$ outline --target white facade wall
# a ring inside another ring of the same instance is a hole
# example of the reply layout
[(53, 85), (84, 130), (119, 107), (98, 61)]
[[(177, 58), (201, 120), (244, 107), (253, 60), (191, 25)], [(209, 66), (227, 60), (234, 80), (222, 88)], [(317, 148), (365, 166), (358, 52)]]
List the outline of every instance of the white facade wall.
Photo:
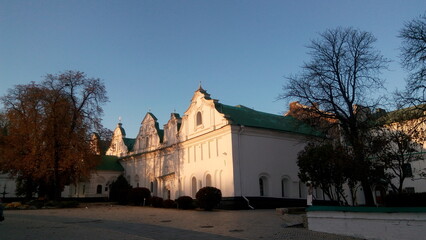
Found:
[(403, 187), (405, 189), (410, 188), (414, 188), (415, 193), (416, 192), (426, 192), (426, 175), (425, 177), (426, 171), (426, 165), (425, 154), (423, 154), (423, 159), (421, 160), (411, 162), (411, 166), (413, 174), (413, 178), (406, 178), (404, 182)]
[[(297, 175), (298, 169), (296, 161), (298, 152), (304, 149), (305, 144), (303, 137), (292, 134), (260, 129), (235, 127), (234, 134), (235, 141), (234, 148), (236, 153), (235, 161), (239, 166), (238, 170), (241, 177), (241, 182), (239, 187), (243, 196), (260, 196), (259, 178), (263, 178), (263, 196), (268, 197), (279, 197), (296, 198), (303, 197), (299, 193), (299, 179)], [(305, 185), (301, 191), (305, 191)]]
[(387, 212), (376, 212), (372, 211), (366, 212), (353, 212), (346, 210), (339, 211), (339, 208), (335, 211), (308, 211), (307, 214), (308, 226), (309, 230), (350, 236), (365, 239), (396, 240), (407, 239), (424, 239), (424, 230), (426, 226), (426, 212), (404, 212), (404, 208), (395, 208)]
[[(235, 196), (234, 187), (233, 167), (232, 156), (232, 147), (231, 130), (230, 126), (228, 126), (210, 133), (182, 143), (183, 155), (180, 168), (180, 176), (182, 187), (182, 195), (185, 195), (195, 197), (195, 194), (199, 189), (208, 185), (221, 189), (223, 197), (228, 197)], [(193, 186), (193, 179), (196, 178), (196, 187)]]
[(86, 182), (80, 182), (75, 185), (71, 185), (65, 186), (64, 190), (61, 195), (63, 197), (81, 198), (84, 197), (109, 197), (109, 187), (112, 182), (116, 180), (121, 173), (114, 171), (97, 171), (92, 173), (90, 179)]
[(3, 198), (3, 193), (6, 198), (11, 197), (16, 197), (16, 187), (15, 178), (11, 178), (8, 174), (0, 174), (0, 198)]

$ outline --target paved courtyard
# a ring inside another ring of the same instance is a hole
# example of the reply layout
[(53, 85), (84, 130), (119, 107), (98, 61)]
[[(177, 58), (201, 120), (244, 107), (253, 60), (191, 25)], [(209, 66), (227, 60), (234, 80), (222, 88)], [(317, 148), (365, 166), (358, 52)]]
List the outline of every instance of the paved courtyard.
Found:
[(88, 205), (87, 207), (67, 209), (17, 210), (5, 211), (5, 221), (0, 223), (0, 240), (48, 240), (62, 239), (67, 240), (76, 239), (80, 240), (109, 239), (147, 240), (158, 239), (222, 239), (226, 240), (237, 239), (328, 239), (333, 240), (340, 239), (345, 240), (356, 239), (349, 237), (315, 232), (299, 227), (286, 228), (292, 219), (284, 218), (274, 210), (254, 210), (234, 211), (218, 210), (210, 212), (193, 210), (159, 209), (155, 208), (111, 205)]

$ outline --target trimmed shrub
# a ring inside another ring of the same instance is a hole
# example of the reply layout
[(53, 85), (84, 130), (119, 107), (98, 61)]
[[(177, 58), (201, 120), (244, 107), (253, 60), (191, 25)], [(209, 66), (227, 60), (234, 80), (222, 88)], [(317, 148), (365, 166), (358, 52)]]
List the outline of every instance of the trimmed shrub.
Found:
[(180, 209), (193, 209), (195, 208), (194, 201), (190, 196), (182, 196), (177, 199), (176, 198), (177, 207)]
[(131, 186), (123, 175), (120, 175), (110, 186), (110, 200), (115, 201), (116, 201), (120, 204), (125, 205), (128, 203), (128, 192), (131, 188)]
[(163, 203), (163, 207), (166, 208), (176, 208), (177, 205), (176, 202), (170, 199), (166, 199), (168, 200), (164, 200)]
[(163, 198), (155, 196), (154, 195), (151, 199), (151, 203), (153, 207), (159, 208), (163, 207)]
[(129, 203), (133, 204), (137, 206), (141, 206), (145, 204), (146, 205), (148, 205), (151, 197), (151, 193), (149, 189), (140, 187), (138, 188), (133, 188), (129, 190), (128, 199), (129, 197)]
[(205, 210), (211, 210), (215, 207), (220, 203), (222, 197), (221, 190), (214, 187), (204, 187), (199, 190), (196, 194), (196, 198), (198, 202), (199, 207)]

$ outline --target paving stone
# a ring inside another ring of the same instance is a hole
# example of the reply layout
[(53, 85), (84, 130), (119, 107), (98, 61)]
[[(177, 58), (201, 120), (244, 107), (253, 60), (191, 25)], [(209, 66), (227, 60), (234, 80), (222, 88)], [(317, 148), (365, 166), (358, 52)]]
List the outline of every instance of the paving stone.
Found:
[(14, 210), (5, 211), (6, 220), (0, 223), (0, 240), (21, 240), (28, 239), (35, 240), (76, 239), (80, 240), (111, 239), (145, 240), (162, 239), (221, 239), (225, 240), (248, 239), (275, 239), (280, 240), (305, 239), (354, 240), (354, 238), (310, 231), (298, 224), (303, 218), (303, 214), (286, 214), (282, 215), (274, 210), (246, 210), (234, 211), (216, 210), (212, 211), (190, 210), (164, 209), (157, 208), (107, 205), (85, 205), (81, 208), (71, 209)]

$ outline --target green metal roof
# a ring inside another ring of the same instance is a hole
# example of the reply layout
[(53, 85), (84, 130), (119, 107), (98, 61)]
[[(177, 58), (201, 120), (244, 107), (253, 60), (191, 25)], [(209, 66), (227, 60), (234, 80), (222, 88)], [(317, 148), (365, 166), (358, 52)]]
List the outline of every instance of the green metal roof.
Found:
[(132, 151), (133, 151), (133, 149), (136, 139), (132, 138), (123, 138), (124, 143), (127, 147), (129, 152)]
[(257, 111), (247, 107), (240, 105), (235, 106), (231, 106), (223, 104), (216, 102), (215, 105), (216, 109), (221, 113), (224, 114), (227, 119), (231, 121), (231, 124), (236, 125), (242, 125), (252, 127), (268, 129), (289, 132), (306, 135), (318, 136), (322, 136), (319, 132), (314, 130), (313, 128), (290, 116), (284, 116), (278, 115)]
[(423, 117), (425, 117), (425, 113), (426, 105), (420, 105), (418, 106), (410, 107), (402, 109), (400, 109), (386, 113), (382, 114), (379, 119), (380, 120), (386, 124), (394, 123), (395, 122), (399, 122), (416, 119)]
[[(177, 113), (172, 113), (171, 115), (175, 117), (177, 119), (181, 119), (180, 115)], [(177, 130), (178, 132), (181, 126), (181, 123), (178, 123), (177, 126)]]
[(149, 115), (156, 121), (158, 120), (153, 113), (149, 112), (146, 113)]
[(123, 127), (122, 128), (122, 123), (119, 123), (118, 126), (120, 130), (122, 135), (125, 136), (126, 134), (126, 133)]
[[(160, 139), (160, 143), (164, 142), (163, 141), (164, 134), (164, 130), (162, 129), (160, 129), (159, 124), (157, 121), (157, 119), (154, 114), (153, 114), (150, 112), (146, 113), (151, 116), (154, 119), (155, 123), (155, 128), (157, 131), (157, 133)], [(132, 148), (133, 150), (133, 145)], [(129, 150), (130, 152), (130, 149)]]
[(161, 129), (158, 128), (157, 130), (159, 138), (160, 138), (160, 143), (162, 143), (164, 138), (164, 131), (165, 130)]
[(96, 167), (96, 170), (102, 171), (117, 171), (121, 172), (125, 170), (124, 169), (120, 163), (118, 162), (119, 158), (115, 156), (111, 156), (103, 155), (101, 159), (101, 163)]

